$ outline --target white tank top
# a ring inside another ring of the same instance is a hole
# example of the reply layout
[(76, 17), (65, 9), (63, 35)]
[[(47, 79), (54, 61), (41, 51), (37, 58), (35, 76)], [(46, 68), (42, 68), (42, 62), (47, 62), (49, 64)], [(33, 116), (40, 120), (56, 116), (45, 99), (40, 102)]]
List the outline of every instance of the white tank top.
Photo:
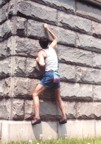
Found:
[(51, 48), (50, 46), (46, 49), (44, 49), (44, 50), (47, 55), (46, 59), (45, 60), (46, 68), (45, 66), (45, 71), (51, 71), (49, 70), (57, 71), (58, 69), (58, 60), (56, 52), (54, 48)]

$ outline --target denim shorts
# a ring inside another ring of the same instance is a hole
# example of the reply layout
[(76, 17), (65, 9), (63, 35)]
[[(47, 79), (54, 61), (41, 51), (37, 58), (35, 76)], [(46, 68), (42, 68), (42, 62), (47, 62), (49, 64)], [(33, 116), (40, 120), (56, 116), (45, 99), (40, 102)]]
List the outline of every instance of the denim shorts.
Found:
[(45, 74), (44, 74), (42, 79), (41, 80), (41, 84), (47, 88), (54, 88), (55, 89), (60, 88), (60, 76), (58, 72), (56, 71), (46, 71)]

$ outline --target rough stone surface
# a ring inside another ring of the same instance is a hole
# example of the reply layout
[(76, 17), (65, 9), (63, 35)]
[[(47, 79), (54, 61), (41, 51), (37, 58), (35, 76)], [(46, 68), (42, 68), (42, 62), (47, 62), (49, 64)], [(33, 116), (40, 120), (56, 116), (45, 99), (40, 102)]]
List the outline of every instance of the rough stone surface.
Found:
[(84, 65), (82, 66), (87, 65), (88, 66), (92, 66), (92, 62), (93, 64), (92, 59), (92, 53), (87, 51), (77, 49), (69, 47), (63, 46), (58, 46), (59, 50), (58, 54), (59, 56), (59, 60), (67, 63), (75, 63), (77, 65)]
[(62, 12), (62, 13), (57, 14), (60, 16), (58, 16), (58, 20), (60, 23), (60, 25), (66, 28), (66, 27), (69, 28), (73, 29), (77, 31), (79, 31), (85, 33), (91, 33), (92, 31), (92, 22), (89, 20), (76, 16), (72, 15), (68, 15)]
[(92, 103), (88, 102), (90, 103), (83, 103), (83, 106), (82, 103), (78, 102), (77, 105), (77, 117), (79, 118), (88, 119), (92, 119), (101, 118), (101, 112), (100, 114), (101, 108), (101, 103), (97, 102)]
[(56, 10), (42, 5), (34, 3), (35, 2), (27, 1), (23, 1), (21, 0), (18, 4), (18, 12), (19, 12), (24, 15), (29, 17), (39, 19), (43, 21), (44, 20), (49, 21), (55, 23), (56, 23), (56, 13), (57, 11)]
[(83, 3), (77, 2), (77, 8), (76, 13), (87, 18), (97, 21), (101, 21), (101, 13), (100, 9), (95, 8), (89, 5), (87, 5)]

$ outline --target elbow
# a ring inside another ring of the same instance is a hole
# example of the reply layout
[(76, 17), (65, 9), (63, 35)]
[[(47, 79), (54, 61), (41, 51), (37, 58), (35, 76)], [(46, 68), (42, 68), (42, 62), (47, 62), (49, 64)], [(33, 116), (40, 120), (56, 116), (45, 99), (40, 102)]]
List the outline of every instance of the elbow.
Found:
[(44, 67), (45, 65), (45, 63), (40, 63), (39, 62), (40, 66)]

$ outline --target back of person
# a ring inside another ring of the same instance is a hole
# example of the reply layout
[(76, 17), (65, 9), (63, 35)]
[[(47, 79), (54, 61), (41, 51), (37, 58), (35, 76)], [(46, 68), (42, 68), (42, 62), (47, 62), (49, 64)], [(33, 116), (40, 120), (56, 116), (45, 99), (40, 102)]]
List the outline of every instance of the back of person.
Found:
[(58, 60), (57, 55), (55, 49), (54, 49), (49, 46), (46, 50), (45, 48), (44, 50), (47, 56), (45, 60), (45, 65), (46, 63), (45, 67), (45, 71), (51, 71), (49, 70), (58, 71)]

